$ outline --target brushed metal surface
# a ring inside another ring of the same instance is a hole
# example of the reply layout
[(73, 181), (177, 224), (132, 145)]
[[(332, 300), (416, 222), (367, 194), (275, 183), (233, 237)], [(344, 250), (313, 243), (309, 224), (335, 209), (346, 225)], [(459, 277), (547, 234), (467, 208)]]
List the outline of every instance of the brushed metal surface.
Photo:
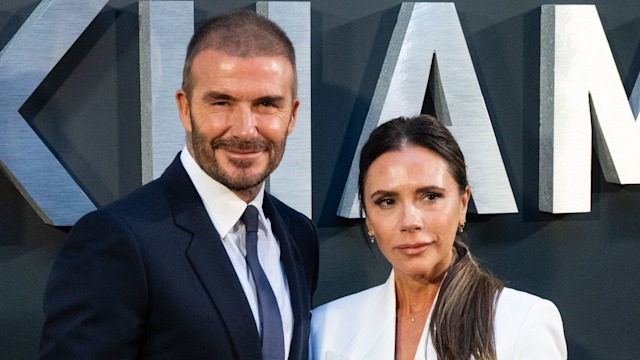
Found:
[(0, 146), (0, 167), (45, 223), (57, 226), (69, 226), (74, 224), (79, 217), (94, 209), (94, 205), (72, 177), (19, 113), (20, 108), (105, 5), (108, 0), (43, 0), (15, 34), (0, 54)]
[(256, 3), (256, 11), (275, 22), (285, 31), (295, 47), (298, 82), (298, 96), (300, 101), (295, 128), (287, 140), (286, 150), (281, 163), (268, 179), (267, 190), (288, 205), (308, 216), (312, 217), (312, 169), (311, 146), (311, 23), (311, 13), (310, 2), (285, 2), (269, 1)]
[(363, 128), (338, 211), (339, 216), (350, 218), (360, 217), (359, 204), (357, 197), (357, 177), (360, 151), (372, 130), (380, 124), (398, 116), (414, 116), (420, 113), (427, 87), (433, 59), (436, 60), (431, 88), (438, 117), (446, 124), (459, 143), (466, 159), (473, 200), (477, 212), (481, 214), (513, 213), (518, 211), (478, 81), (454, 4), (450, 3), (403, 3), (401, 7), (370, 107)]
[(640, 119), (640, 73), (637, 78), (631, 93), (629, 100), (631, 107), (632, 112), (636, 122)]
[(640, 184), (640, 126), (635, 120), (596, 8), (592, 5), (548, 5), (541, 8), (540, 131), (540, 177), (539, 210), (553, 213), (572, 213), (589, 212), (591, 208), (591, 162), (592, 134), (602, 170), (607, 181), (620, 184)]
[(194, 1), (140, 1), (139, 6), (140, 30), (140, 85), (141, 107), (141, 150), (142, 180), (143, 184), (159, 177), (185, 144), (185, 131), (181, 124), (175, 100), (175, 92), (181, 87), (182, 73), (187, 47), (194, 30)]

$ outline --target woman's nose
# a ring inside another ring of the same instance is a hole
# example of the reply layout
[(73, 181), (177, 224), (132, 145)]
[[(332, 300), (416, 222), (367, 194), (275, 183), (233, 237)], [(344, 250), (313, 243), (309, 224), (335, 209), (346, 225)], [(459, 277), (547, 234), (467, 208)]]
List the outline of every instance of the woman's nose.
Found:
[(415, 206), (409, 205), (404, 207), (403, 212), (402, 231), (411, 232), (419, 231), (423, 228), (423, 224), (422, 220), (421, 213)]

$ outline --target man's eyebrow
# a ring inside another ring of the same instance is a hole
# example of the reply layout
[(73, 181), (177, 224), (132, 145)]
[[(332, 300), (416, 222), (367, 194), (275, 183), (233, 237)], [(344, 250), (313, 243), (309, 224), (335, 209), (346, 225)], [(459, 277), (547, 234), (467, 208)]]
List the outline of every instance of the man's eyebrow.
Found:
[(270, 103), (275, 103), (280, 102), (285, 100), (284, 96), (280, 96), (274, 95), (272, 96), (264, 96), (256, 99), (255, 102), (256, 103), (265, 103), (263, 102)]
[(235, 100), (233, 99), (235, 98), (228, 94), (214, 91), (211, 91), (204, 94), (203, 97), (204, 100)]

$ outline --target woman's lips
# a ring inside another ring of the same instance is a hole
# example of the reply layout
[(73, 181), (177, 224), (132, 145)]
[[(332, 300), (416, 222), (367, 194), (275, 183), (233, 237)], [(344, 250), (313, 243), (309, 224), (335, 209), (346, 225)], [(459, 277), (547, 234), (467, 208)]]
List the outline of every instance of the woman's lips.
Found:
[(396, 249), (397, 250), (407, 255), (416, 255), (426, 251), (429, 246), (430, 245), (434, 243), (432, 242), (418, 242), (420, 243), (415, 243), (399, 245), (395, 247)]

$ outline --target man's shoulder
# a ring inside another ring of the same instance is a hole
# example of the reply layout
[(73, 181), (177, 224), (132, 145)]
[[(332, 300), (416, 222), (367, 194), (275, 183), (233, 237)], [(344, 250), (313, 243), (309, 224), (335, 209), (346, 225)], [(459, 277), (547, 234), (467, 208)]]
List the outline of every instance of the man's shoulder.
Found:
[(170, 209), (167, 196), (159, 180), (155, 180), (142, 186), (121, 198), (105, 205), (83, 216), (73, 227), (89, 222), (105, 222), (120, 221), (128, 223), (137, 219), (143, 220), (144, 219), (158, 218), (164, 216)]
[(177, 156), (160, 177), (145, 184), (123, 197), (108, 204), (99, 210), (100, 211), (116, 213), (124, 216), (129, 215), (148, 214), (160, 211), (164, 212), (169, 207), (170, 197), (185, 199), (190, 199), (194, 197), (195, 191), (189, 179)]
[(305, 215), (286, 204), (273, 195), (265, 192), (265, 200), (270, 201), (271, 203), (281, 216), (285, 217), (295, 223), (304, 223), (306, 224), (312, 221)]
[(125, 196), (106, 205), (100, 210), (107, 212), (114, 212), (122, 214), (153, 211), (159, 207), (159, 205), (166, 203), (166, 198), (165, 191), (160, 183), (160, 179), (157, 179), (140, 187)]

